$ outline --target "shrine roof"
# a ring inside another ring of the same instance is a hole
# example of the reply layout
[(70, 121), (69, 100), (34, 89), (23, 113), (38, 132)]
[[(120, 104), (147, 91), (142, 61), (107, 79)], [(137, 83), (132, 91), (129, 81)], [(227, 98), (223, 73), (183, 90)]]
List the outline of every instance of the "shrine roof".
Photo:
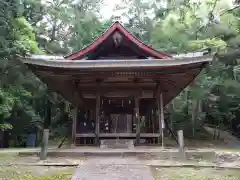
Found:
[(128, 59), (122, 60), (110, 59), (104, 60), (106, 59), (94, 60), (67, 60), (60, 56), (60, 57), (56, 56), (38, 55), (34, 55), (29, 57), (24, 58), (23, 62), (26, 64), (30, 65), (56, 68), (77, 69), (87, 69), (96, 70), (104, 68), (104, 69), (123, 68), (141, 68), (162, 67), (179, 66), (191, 64), (202, 63), (207, 63), (211, 61), (212, 57), (209, 55), (204, 55), (200, 56), (200, 55), (195, 56), (185, 55), (187, 56), (182, 55), (178, 55), (174, 57), (162, 59), (161, 60), (157, 59)]
[[(122, 88), (132, 88), (134, 79), (138, 78), (141, 84), (141, 88), (151, 89), (151, 90), (155, 89), (155, 80), (161, 82), (161, 85), (164, 96), (163, 100), (164, 106), (180, 93), (188, 84), (190, 84), (207, 64), (212, 61), (212, 56), (203, 52), (196, 52), (192, 53), (175, 55), (161, 59), (105, 59), (89, 60), (83, 59), (79, 60), (77, 59), (73, 61), (60, 56), (38, 55), (32, 55), (21, 59), (38, 77), (52, 89), (58, 92), (70, 102), (77, 106), (81, 99), (82, 98), (75, 94), (79, 91), (87, 93), (95, 88), (90, 87), (91, 83), (96, 84), (97, 79), (102, 79), (105, 86), (106, 93), (114, 90), (109, 87), (118, 83), (122, 86), (127, 86)], [(80, 82), (77, 87), (76, 82)]]
[(126, 43), (127, 45), (128, 43), (130, 48), (134, 46), (136, 46), (138, 52), (142, 51), (141, 52), (142, 54), (153, 57), (157, 59), (165, 59), (170, 57), (172, 56), (154, 49), (150, 46), (144, 43), (133, 35), (125, 28), (118, 22), (115, 22), (114, 24), (110, 26), (107, 30), (94, 41), (92, 43), (81, 50), (73, 53), (67, 56), (65, 56), (66, 59), (73, 60), (85, 58), (85, 56), (86, 56), (95, 51), (102, 45), (108, 41), (115, 33), (119, 33), (122, 37), (121, 38), (125, 39)]

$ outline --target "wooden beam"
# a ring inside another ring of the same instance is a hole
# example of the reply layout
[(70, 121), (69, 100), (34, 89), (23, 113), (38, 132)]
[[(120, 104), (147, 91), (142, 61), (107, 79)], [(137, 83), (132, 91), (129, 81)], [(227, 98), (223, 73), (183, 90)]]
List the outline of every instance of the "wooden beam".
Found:
[[(131, 137), (132, 138), (136, 137), (136, 133), (100, 133), (99, 136), (100, 137), (106, 138), (113, 137), (115, 138), (120, 137), (127, 138)], [(142, 138), (151, 138), (155, 137), (156, 138), (160, 136), (162, 134), (156, 133), (141, 133), (140, 136)], [(76, 137), (95, 137), (95, 134), (93, 133), (83, 133), (79, 134), (76, 134)]]
[[(149, 88), (135, 87), (130, 88), (128, 87), (119, 87), (119, 88), (111, 86), (109, 87), (102, 87), (101, 85), (101, 93), (106, 93), (104, 94), (117, 92), (123, 92), (131, 94), (131, 93), (134, 94), (141, 88), (142, 91), (145, 92), (150, 92), (153, 96), (154, 89), (153, 87)], [(92, 87), (84, 87), (86, 88), (82, 88), (81, 93), (82, 91), (82, 97), (84, 93), (88, 94), (97, 94), (95, 93), (99, 90)]]
[[(101, 96), (108, 98), (127, 98), (132, 97), (136, 94), (134, 93), (129, 93), (121, 94), (121, 92), (116, 92), (114, 93), (102, 93)], [(153, 97), (152, 93), (148, 93), (150, 94), (144, 94), (140, 96), (139, 95), (139, 99), (153, 99)], [(88, 101), (92, 100), (95, 100), (96, 98), (96, 94), (84, 94), (84, 98), (90, 100)], [(90, 102), (89, 104), (91, 105)]]
[[(76, 79), (76, 78), (81, 80), (82, 81), (80, 82), (85, 84), (80, 84), (80, 86), (88, 86), (87, 83), (90, 83), (91, 85), (96, 83), (97, 82), (93, 82), (93, 78), (95, 77), (94, 72), (79, 72), (84, 74), (81, 75), (81, 76), (73, 74), (72, 70), (72, 68), (70, 73), (73, 75), (68, 75), (70, 79), (69, 80), (65, 80), (60, 77), (58, 77), (57, 72), (52, 72), (54, 73), (52, 77), (50, 76), (45, 76), (37, 71), (34, 73), (39, 75), (40, 79), (44, 80), (47, 85), (65, 97), (65, 98), (76, 106), (78, 106), (78, 102), (80, 102), (77, 93), (75, 93), (73, 86), (73, 84), (68, 82), (71, 82), (73, 78)], [(164, 91), (164, 105), (165, 105), (182, 91), (199, 73), (201, 69), (197, 68), (199, 69), (191, 69), (188, 71), (181, 74), (178, 71), (178, 74), (164, 73), (159, 74), (155, 71), (155, 77), (149, 78), (152, 76), (148, 76), (147, 79), (152, 79), (159, 80), (161, 83), (161, 87), (165, 87), (160, 91)], [(98, 72), (99, 74), (99, 78), (101, 78), (101, 74), (106, 72), (105, 71), (103, 72)], [(154, 83), (151, 90), (154, 91), (155, 87), (156, 87)], [(141, 88), (150, 88), (150, 86), (142, 87), (141, 85)], [(137, 76), (134, 77), (137, 77), (142, 81), (141, 77)], [(101, 86), (105, 86), (105, 82), (101, 84), (103, 85)], [(84, 78), (88, 78), (88, 80), (84, 80)], [(84, 92), (81, 88), (81, 92), (83, 93)], [(52, 68), (48, 69), (52, 71)], [(179, 81), (179, 78), (181, 78), (181, 81)], [(108, 87), (109, 90), (112, 87)], [(134, 82), (132, 84), (135, 86)], [(74, 96), (72, 94), (77, 94)], [(142, 82), (138, 83), (141, 84)], [(90, 89), (94, 89), (94, 86), (93, 88)], [(90, 77), (91, 80), (89, 80)], [(111, 71), (107, 72), (108, 73)], [(113, 73), (115, 72), (110, 72)]]
[(156, 88), (153, 94), (153, 96), (155, 99), (157, 95), (160, 91), (160, 83), (161, 82), (157, 81), (156, 86)]
[(74, 78), (80, 79), (82, 77), (87, 78), (91, 77), (91, 79), (101, 78), (114, 77), (130, 77), (135, 78), (133, 77), (144, 78), (150, 78), (159, 77), (168, 78), (172, 76), (177, 76), (186, 75), (188, 76), (197, 72), (203, 68), (196, 67), (198, 68), (193, 68), (188, 70), (185, 68), (181, 69), (181, 68), (169, 70), (169, 68), (161, 69), (157, 69), (154, 71), (149, 72), (147, 69), (144, 69), (136, 71), (130, 70), (132, 71), (126, 70), (106, 71), (104, 72), (99, 70), (95, 71), (81, 71), (73, 69), (65, 69), (67, 68), (61, 69), (52, 68), (48, 69), (36, 69), (32, 68), (33, 71), (45, 76), (58, 77), (56, 78), (65, 79), (71, 79), (75, 76)]
[[(105, 82), (101, 84), (101, 88), (127, 88), (125, 87), (130, 88), (136, 88), (136, 83), (135, 85), (132, 81), (124, 82), (119, 82), (111, 81), (113, 82), (108, 82), (106, 81), (108, 80), (104, 81)], [(82, 89), (89, 88), (95, 88), (96, 86), (96, 82), (84, 83), (83, 82), (78, 84), (78, 87)], [(139, 86), (144, 88), (144, 87), (148, 88), (152, 88), (156, 87), (156, 82), (142, 82), (137, 84), (139, 85)]]
[(79, 82), (80, 84), (79, 80), (74, 80), (74, 91), (77, 93), (79, 101), (79, 104), (81, 107), (87, 104), (81, 91), (78, 86)]
[(63, 83), (65, 87), (66, 86), (68, 85), (64, 84), (61, 80), (60, 82), (59, 79), (53, 79), (50, 77), (46, 77), (39, 74), (35, 72), (35, 74), (42, 82), (48, 86), (48, 88), (56, 92), (61, 95), (62, 95), (62, 97), (69, 101), (76, 106), (77, 106), (77, 101), (79, 100), (72, 98), (72, 96), (73, 92), (69, 93), (64, 91), (63, 88)]

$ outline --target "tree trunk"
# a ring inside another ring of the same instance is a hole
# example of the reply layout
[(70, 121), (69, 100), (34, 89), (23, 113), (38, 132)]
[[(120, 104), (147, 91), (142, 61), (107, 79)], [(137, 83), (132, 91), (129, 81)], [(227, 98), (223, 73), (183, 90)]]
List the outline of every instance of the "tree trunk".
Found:
[(185, 91), (185, 102), (187, 103), (186, 106), (186, 117), (189, 118), (189, 103), (190, 93), (188, 87)]
[(57, 19), (55, 18), (53, 22), (52, 30), (50, 40), (50, 42), (52, 42), (56, 40), (57, 24)]
[[(170, 124), (169, 122), (170, 126), (170, 127), (173, 131), (173, 120), (174, 106), (174, 101), (173, 99), (171, 103), (170, 101), (169, 107), (169, 111), (170, 113), (169, 118)], [(172, 139), (172, 135), (170, 131), (169, 134)]]
[(195, 137), (195, 128), (196, 114), (196, 106), (197, 108), (196, 104), (197, 104), (193, 99), (192, 106), (192, 136)]
[[(201, 114), (202, 112), (202, 101), (200, 98), (197, 102), (197, 120), (198, 118)], [(197, 121), (197, 126), (199, 127), (201, 123), (200, 121)], [(200, 118), (200, 120), (201, 120), (201, 119)]]
[(198, 100), (193, 100), (192, 105), (192, 133), (193, 137), (195, 137), (196, 127), (199, 126), (199, 122), (197, 121), (198, 117), (200, 114), (202, 108), (201, 107), (201, 100), (197, 99)]

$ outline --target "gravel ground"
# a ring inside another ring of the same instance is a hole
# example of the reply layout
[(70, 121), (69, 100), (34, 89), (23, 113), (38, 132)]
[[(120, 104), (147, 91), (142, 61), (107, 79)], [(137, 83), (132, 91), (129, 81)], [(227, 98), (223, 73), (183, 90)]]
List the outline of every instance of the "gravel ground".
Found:
[(93, 158), (86, 161), (77, 168), (75, 174), (72, 179), (73, 180), (127, 180), (154, 180), (154, 179), (151, 172), (149, 167), (144, 165), (139, 164), (138, 160), (131, 158), (123, 159), (125, 158), (115, 158), (111, 158), (97, 159), (93, 159)]
[(58, 176), (61, 177), (65, 176), (64, 177), (66, 178), (61, 178), (61, 180), (69, 180), (74, 172), (74, 168), (70, 167), (46, 167), (40, 166), (42, 167), (36, 166), (1, 166), (0, 164), (0, 180), (44, 180), (42, 179), (51, 180), (56, 180)]
[(156, 168), (152, 168), (152, 171), (156, 180), (240, 180), (240, 174), (239, 170), (222, 169), (202, 168)]

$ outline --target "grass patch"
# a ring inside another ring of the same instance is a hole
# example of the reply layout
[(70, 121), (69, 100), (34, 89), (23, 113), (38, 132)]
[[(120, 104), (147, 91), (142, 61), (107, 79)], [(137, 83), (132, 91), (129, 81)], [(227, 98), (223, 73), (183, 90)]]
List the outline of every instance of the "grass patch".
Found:
[(48, 176), (44, 176), (38, 177), (29, 175), (19, 176), (9, 177), (1, 178), (0, 176), (0, 180), (71, 180), (72, 174), (60, 174), (58, 175)]
[(40, 166), (42, 167), (30, 166), (25, 167), (15, 166), (0, 166), (0, 180), (70, 180), (74, 172), (75, 168), (71, 167), (48, 167)]
[(15, 153), (0, 153), (0, 165), (13, 162), (15, 161), (19, 158), (17, 154)]
[(202, 169), (186, 168), (152, 168), (152, 171), (155, 178), (155, 180), (240, 180), (240, 174), (238, 170), (222, 169), (200, 168)]

